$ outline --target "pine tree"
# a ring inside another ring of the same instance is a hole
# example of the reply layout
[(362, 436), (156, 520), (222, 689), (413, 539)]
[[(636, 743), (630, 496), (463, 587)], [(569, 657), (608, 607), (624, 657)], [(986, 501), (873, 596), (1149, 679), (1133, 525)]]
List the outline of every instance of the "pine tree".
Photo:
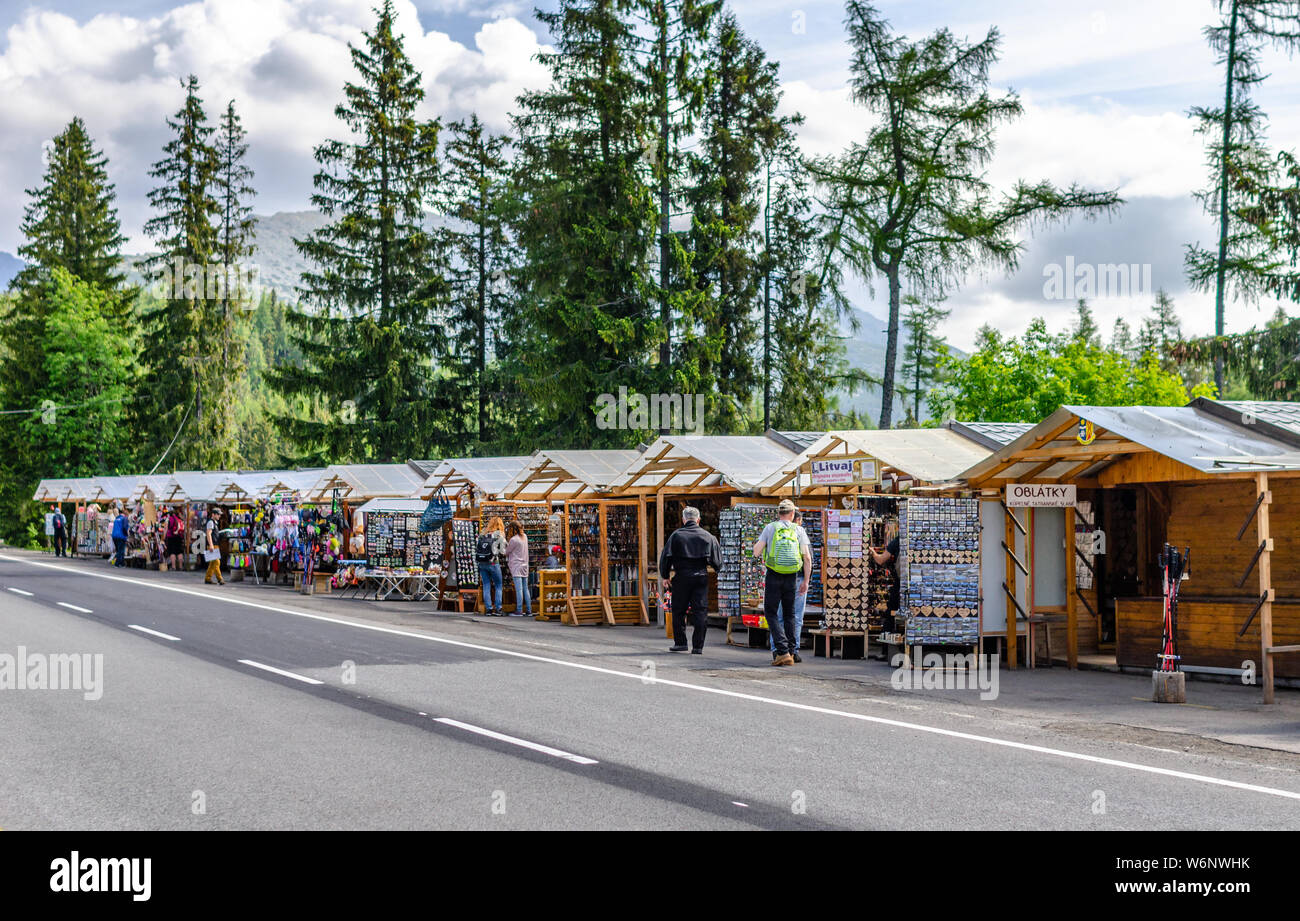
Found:
[(248, 150), (245, 131), (232, 99), (222, 116), (216, 146), (218, 165), (215, 181), (215, 191), (220, 210), (219, 225), (214, 263), (219, 265), (222, 279), (218, 308), (211, 317), (215, 338), (220, 347), (220, 362), (208, 362), (204, 370), (211, 422), (205, 428), (214, 446), (223, 449), (216, 455), (220, 466), (231, 466), (242, 460), (238, 448), (238, 421), (243, 405), (240, 385), (245, 343), (248, 333), (247, 315), (254, 309), (251, 268), (244, 260), (255, 252), (254, 234), (256, 222), (249, 202), (256, 193), (251, 184), (254, 174), (245, 161)]
[[(1221, 21), (1205, 30), (1206, 39), (1225, 71), (1223, 107), (1194, 107), (1190, 114), (1197, 122), (1197, 131), (1208, 138), (1207, 157), (1212, 184), (1198, 195), (1207, 213), (1218, 220), (1217, 246), (1214, 251), (1196, 244), (1187, 246), (1185, 263), (1192, 287), (1215, 292), (1215, 335), (1225, 333), (1225, 308), (1229, 285), (1235, 297), (1251, 302), (1264, 292), (1295, 291), (1300, 296), (1300, 274), (1294, 271), (1297, 236), (1293, 232), (1289, 268), (1276, 251), (1277, 242), (1269, 231), (1270, 216), (1260, 214), (1260, 204), (1278, 196), (1291, 202), (1289, 210), (1293, 223), (1297, 213), (1296, 195), (1288, 190), (1272, 188), (1282, 172), (1300, 187), (1293, 157), (1274, 160), (1264, 145), (1264, 115), (1250, 93), (1264, 78), (1260, 55), (1264, 46), (1271, 44), (1292, 52), (1300, 46), (1300, 4), (1293, 0), (1217, 0)], [(1221, 393), (1225, 383), (1222, 356), (1215, 356), (1215, 383)]]
[(17, 253), (29, 264), (13, 283), (19, 290), (38, 273), (60, 267), (100, 290), (112, 293), (122, 288), (124, 278), (120, 250), (124, 239), (114, 205), (116, 190), (108, 178), (106, 156), (94, 146), (83, 121), (75, 116), (64, 130), (51, 141), (46, 149), (46, 168), (41, 185), (26, 192), (29, 197), (20, 229), (27, 242), (20, 246)]
[(600, 395), (630, 391), (653, 392), (658, 377), (651, 361), (663, 336), (650, 258), (658, 228), (654, 186), (645, 166), (642, 142), (652, 114), (647, 87), (634, 66), (638, 42), (626, 16), (631, 0), (561, 0), (557, 10), (537, 15), (550, 30), (556, 50), (538, 57), (551, 73), (551, 86), (519, 97), (516, 184), (524, 206), (516, 227), (521, 253), (521, 300), (511, 319), (517, 362), (513, 374), (523, 401), (533, 413), (531, 431), (518, 433), (526, 440), (536, 433), (574, 445), (627, 444), (637, 436), (600, 429), (595, 409)]
[(160, 251), (143, 265), (159, 299), (159, 305), (146, 313), (144, 348), (141, 363), (147, 369), (144, 391), (150, 398), (134, 421), (139, 431), (148, 433), (148, 449), (161, 453), (174, 441), (167, 459), (177, 467), (218, 468), (229, 456), (229, 446), (219, 441), (223, 427), (212, 423), (221, 410), (206, 399), (207, 382), (220, 356), (220, 342), (211, 321), (220, 304), (213, 269), (217, 262), (218, 235), (214, 221), (220, 213), (217, 191), (218, 155), (211, 141), (215, 128), (209, 123), (200, 98), (198, 79), (191, 74), (183, 84), (187, 96), (181, 109), (167, 122), (174, 136), (164, 147), (164, 158), (153, 165), (149, 175), (161, 183), (148, 194), (155, 215), (144, 226), (145, 233), (155, 239)]
[(944, 28), (916, 42), (896, 34), (870, 3), (848, 0), (846, 18), (852, 51), (851, 84), (854, 100), (874, 117), (865, 138), (837, 157), (818, 159), (813, 168), (821, 190), (823, 238), (828, 257), (820, 277), (841, 299), (843, 269), (866, 280), (883, 276), (888, 290), (889, 312), (880, 426), (891, 426), (903, 287), (932, 296), (950, 291), (976, 266), (990, 264), (1013, 270), (1021, 249), (1015, 234), (1033, 224), (1112, 211), (1121, 201), (1113, 192), (1092, 192), (1076, 186), (1061, 190), (1046, 182), (1019, 182), (999, 196), (987, 178), (997, 127), (1023, 113), (1015, 94), (995, 97), (988, 92), (989, 69), (997, 58), (1000, 39), (996, 28), (976, 43), (960, 39)]
[(397, 461), (425, 455), (448, 411), (434, 398), (432, 358), (446, 350), (437, 313), (445, 302), (445, 253), (424, 212), (439, 190), (438, 121), (419, 119), (416, 112), (424, 98), (420, 77), (404, 50), (402, 36), (395, 34), (392, 0), (385, 0), (373, 30), (366, 33), (363, 47), (350, 47), (357, 80), (344, 85), (345, 99), (334, 112), (351, 134), (347, 140), (328, 140), (314, 150), (319, 165), (312, 202), (332, 222), (295, 245), (313, 266), (301, 276), (302, 308), (289, 315), (296, 343), (306, 359), (300, 367), (274, 367), (267, 379), (286, 397), (313, 401), (315, 412), (281, 417), (278, 424), (306, 456), (338, 462), (353, 460)]
[(713, 21), (722, 6), (721, 0), (641, 0), (639, 13), (650, 34), (643, 40), (641, 72), (649, 88), (653, 109), (653, 131), (642, 138), (643, 148), (648, 152), (657, 193), (658, 247), (657, 289), (654, 293), (658, 301), (663, 337), (658, 353), (662, 372), (674, 367), (673, 336), (677, 316), (701, 302), (687, 294), (690, 273), (685, 250), (674, 238), (671, 224), (687, 171), (687, 157), (683, 149), (702, 110), (704, 93), (711, 74), (711, 60), (705, 48)]
[[(124, 239), (114, 206), (115, 190), (107, 175), (107, 159), (95, 149), (81, 119), (76, 117), (46, 148), (46, 169), (39, 186), (26, 192), (29, 199), (20, 228), (26, 240), (17, 251), (28, 263), (12, 283), (13, 296), (0, 300), (0, 406), (11, 408), (37, 407), (49, 387), (43, 346), (46, 339), (46, 320), (51, 305), (47, 294), (52, 271), (62, 269), (111, 296), (109, 308), (114, 317), (124, 322), (135, 291), (124, 288), (119, 249)], [(26, 450), (16, 437), (9, 442), (14, 459)], [(14, 468), (14, 476), (26, 477), (37, 472), (20, 464)]]
[(755, 351), (759, 341), (759, 317), (755, 310), (763, 280), (762, 259), (763, 240), (758, 223), (773, 155), (800, 120), (776, 115), (781, 99), (777, 65), (767, 60), (763, 50), (741, 32), (733, 13), (721, 17), (709, 48), (711, 68), (703, 107), (698, 151), (692, 158), (693, 186), (687, 197), (692, 209), (691, 269), (703, 308), (698, 318), (684, 317), (684, 322), (694, 322), (696, 327), (683, 337), (684, 362), (697, 365), (704, 393), (716, 394), (709, 430), (722, 433), (740, 431), (747, 428), (749, 404), (761, 381)]
[(1116, 319), (1113, 329), (1110, 344), (1110, 350), (1132, 359), (1136, 353), (1136, 348), (1130, 324), (1122, 317)]
[(1090, 347), (1101, 348), (1101, 337), (1100, 328), (1096, 321), (1094, 311), (1084, 298), (1079, 298), (1076, 305), (1076, 317), (1072, 333), (1073, 337), (1078, 341)]
[(905, 383), (900, 389), (913, 401), (909, 411), (911, 425), (921, 423), (921, 401), (942, 379), (942, 363), (948, 352), (947, 343), (938, 332), (938, 326), (951, 315), (951, 310), (942, 308), (936, 303), (926, 301), (914, 295), (908, 295), (904, 302), (909, 305), (902, 321), (908, 337), (903, 349), (902, 376)]
[(446, 353), (439, 357), (443, 375), (439, 382), (459, 417), (468, 420), (473, 427), (469, 432), (463, 424), (448, 429), (435, 448), (466, 453), (469, 442), (477, 442), (480, 447), (492, 440), (490, 399), (493, 385), (488, 379), (493, 363), (492, 338), (500, 336), (502, 316), (508, 302), (510, 261), (508, 222), (509, 161), (506, 156), (508, 137), (488, 132), (475, 114), (467, 121), (454, 122), (446, 149), (445, 213), (457, 223), (446, 232), (452, 261), (450, 274)]
[(817, 274), (824, 257), (817, 234), (809, 191), (809, 178), (793, 139), (786, 137), (773, 153), (772, 185), (767, 207), (768, 245), (764, 251), (761, 268), (771, 292), (770, 332), (764, 337), (771, 350), (772, 402), (769, 427), (784, 430), (818, 430), (865, 427), (855, 413), (841, 414), (834, 394), (841, 389), (852, 395), (858, 388), (879, 383), (847, 365), (838, 309)]

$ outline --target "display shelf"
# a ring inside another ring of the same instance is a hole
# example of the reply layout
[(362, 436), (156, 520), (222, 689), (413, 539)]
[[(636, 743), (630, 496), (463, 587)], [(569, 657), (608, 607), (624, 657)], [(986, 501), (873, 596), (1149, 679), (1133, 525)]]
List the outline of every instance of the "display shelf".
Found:
[(977, 499), (945, 498), (908, 499), (900, 513), (900, 571), (908, 645), (974, 645), (980, 642), (980, 619), (979, 504)]
[(568, 575), (567, 571), (562, 569), (542, 569), (538, 571), (539, 583), (538, 612), (534, 619), (547, 621), (561, 619), (566, 611), (569, 592)]

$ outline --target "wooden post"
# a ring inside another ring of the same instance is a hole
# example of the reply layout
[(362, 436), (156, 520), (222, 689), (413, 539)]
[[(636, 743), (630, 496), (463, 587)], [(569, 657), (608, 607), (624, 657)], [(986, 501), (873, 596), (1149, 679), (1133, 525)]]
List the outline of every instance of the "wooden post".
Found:
[(1271, 496), (1267, 473), (1259, 473), (1256, 478), (1257, 496), (1263, 497), (1257, 516), (1257, 541), (1265, 546), (1258, 563), (1260, 594), (1264, 600), (1259, 613), (1260, 623), (1262, 662), (1261, 682), (1263, 686), (1263, 703), (1274, 704), (1274, 671), (1271, 651), (1273, 644), (1272, 615), (1273, 589), (1271, 581), (1271, 545), (1270, 514)]
[(1078, 634), (1077, 611), (1077, 562), (1075, 529), (1076, 525), (1076, 511), (1073, 505), (1065, 509), (1065, 533), (1067, 562), (1066, 570), (1067, 655), (1069, 669), (1078, 669)]
[[(646, 506), (645, 496), (642, 494), (638, 496), (638, 556), (639, 592), (642, 603), (648, 610), (649, 604), (647, 587), (648, 583), (648, 570), (647, 537)], [(654, 558), (657, 566), (657, 553)]]
[[(1006, 558), (1006, 584), (1012, 596), (1016, 595), (1017, 579), (1017, 571), (1013, 558), (1016, 545), (1017, 530), (1013, 521), (1014, 512), (1008, 508), (1006, 512), (1005, 531), (1005, 540), (1008, 548)], [(1016, 609), (1010, 597), (1006, 597), (1004, 592), (1004, 604), (1006, 608), (1006, 625), (1007, 667), (1013, 669), (1017, 667), (1018, 658), (1017, 639), (1018, 630), (1016, 616)]]
[(607, 521), (607, 507), (605, 501), (598, 501), (598, 510), (600, 559), (600, 594), (602, 598), (607, 599), (611, 597), (609, 582), (609, 575)]

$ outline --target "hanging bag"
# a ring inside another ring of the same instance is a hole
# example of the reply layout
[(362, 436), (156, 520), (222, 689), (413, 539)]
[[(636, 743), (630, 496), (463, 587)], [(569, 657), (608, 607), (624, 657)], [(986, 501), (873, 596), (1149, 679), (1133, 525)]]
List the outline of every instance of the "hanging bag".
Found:
[(441, 530), (444, 525), (453, 518), (453, 511), (444, 489), (440, 488), (430, 500), (420, 519), (419, 532), (426, 533)]

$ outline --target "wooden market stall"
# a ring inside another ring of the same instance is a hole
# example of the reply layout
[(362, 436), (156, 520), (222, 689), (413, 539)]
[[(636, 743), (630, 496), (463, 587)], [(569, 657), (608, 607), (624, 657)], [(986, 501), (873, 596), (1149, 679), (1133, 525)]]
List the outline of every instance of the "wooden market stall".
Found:
[(505, 456), (501, 457), (461, 458), (442, 460), (410, 495), (416, 498), (430, 499), (441, 491), (459, 508), (475, 508), (482, 500), (500, 497), (503, 491), (530, 460), (530, 456)]
[[(655, 610), (657, 622), (664, 623), (664, 613), (657, 601), (663, 590), (659, 584), (657, 562), (668, 533), (680, 524), (680, 509), (692, 504), (701, 510), (701, 526), (721, 538), (721, 514), (736, 496), (758, 495), (760, 484), (777, 469), (797, 456), (798, 443), (787, 433), (770, 432), (761, 436), (711, 436), (673, 435), (661, 436), (634, 459), (609, 485), (610, 497), (636, 501), (640, 508), (642, 555), (646, 574), (643, 598)], [(720, 611), (717, 583), (710, 590), (709, 611)], [(649, 524), (652, 515), (654, 523), (652, 532)]]
[[(494, 515), (513, 516), (524, 528), (530, 544), (530, 573), (538, 576), (538, 596), (543, 608), (549, 607), (547, 597), (562, 589), (566, 599), (560, 620), (571, 625), (602, 622), (612, 624), (647, 623), (644, 567), (640, 561), (641, 534), (639, 502), (620, 501), (612, 515), (604, 497), (611, 482), (640, 454), (635, 450), (557, 450), (536, 452), (504, 488), (498, 500), (481, 504), (481, 521)], [(586, 518), (586, 510), (596, 510), (591, 520), (598, 530), (594, 536), (588, 530), (576, 536), (587, 551), (576, 554), (568, 526), (569, 510), (576, 505)], [(542, 563), (552, 542), (565, 547), (565, 569), (545, 571), (546, 585), (542, 585)], [(623, 508), (633, 508), (638, 517), (629, 542), (620, 521), (629, 514)], [(542, 610), (538, 618), (549, 619), (556, 612)]]
[[(760, 491), (764, 496), (793, 495), (807, 517), (811, 509), (827, 544), (820, 557), (821, 600), (826, 629), (851, 640), (865, 653), (868, 636), (886, 647), (916, 645), (979, 645), (985, 632), (1002, 629), (1000, 623), (986, 621), (979, 603), (978, 549), (964, 552), (959, 563), (956, 554), (934, 555), (918, 544), (912, 554), (900, 553), (901, 613), (907, 628), (895, 625), (889, 600), (892, 572), (873, 561), (868, 549), (887, 545), (894, 538), (907, 545), (903, 499), (915, 502), (915, 519), (940, 517), (947, 522), (949, 542), (978, 542), (978, 523), (960, 513), (959, 491), (952, 480), (965, 470), (1032, 426), (1025, 424), (949, 423), (940, 429), (844, 430), (827, 432), (763, 481)], [(929, 597), (934, 579), (942, 579), (954, 602), (945, 604)], [(750, 596), (761, 586), (761, 567), (752, 566)], [(957, 604), (957, 593), (969, 596), (964, 604)]]
[(1201, 400), (1185, 407), (1066, 407), (962, 475), (1003, 521), (1004, 573), (1000, 593), (986, 592), (985, 604), (1001, 595), (1008, 609), (1008, 662), (1015, 666), (1015, 647), (1009, 631), (1020, 620), (1045, 626), (1029, 654), (1051, 644), (1051, 626), (1065, 626), (1065, 657), (1072, 668), (1089, 649), (1111, 654), (1119, 667), (1155, 668), (1163, 625), (1162, 585), (1156, 560), (1165, 544), (1191, 551), (1190, 576), (1181, 589), (1177, 640), (1182, 669), (1249, 677), (1257, 669), (1267, 702), (1272, 702), (1274, 678), (1300, 679), (1300, 429), (1267, 420), (1296, 418), (1297, 404), (1223, 404)]

